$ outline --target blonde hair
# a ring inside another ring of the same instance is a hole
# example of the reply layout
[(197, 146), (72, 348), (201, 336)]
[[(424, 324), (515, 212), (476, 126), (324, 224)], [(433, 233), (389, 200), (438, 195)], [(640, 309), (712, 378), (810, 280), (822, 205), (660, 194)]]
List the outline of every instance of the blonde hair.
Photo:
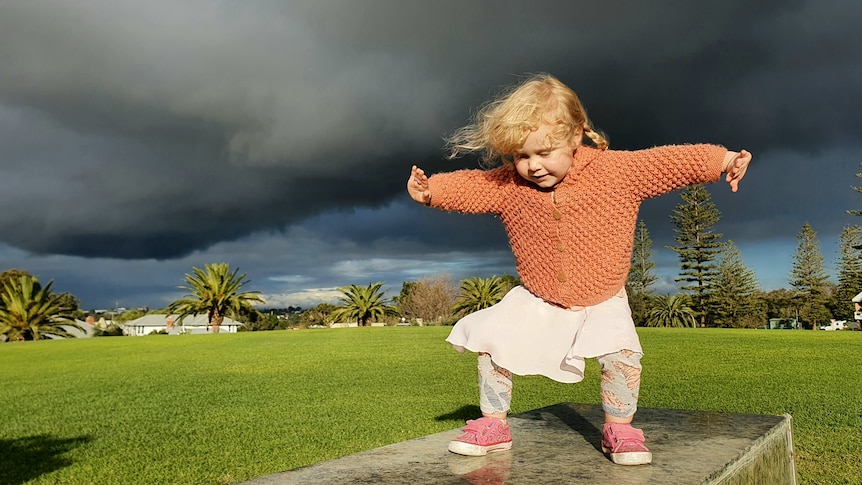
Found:
[(530, 133), (539, 129), (542, 124), (552, 125), (552, 140), (581, 142), (586, 135), (599, 149), (606, 149), (608, 145), (607, 139), (593, 128), (580, 101), (574, 91), (550, 74), (540, 73), (531, 76), (519, 84), (508, 88), (495, 98), (482, 106), (469, 124), (457, 130), (445, 140), (449, 153), (448, 158), (452, 159), (466, 153), (479, 153), (483, 162), (492, 166), (498, 159), (503, 160), (522, 147)]

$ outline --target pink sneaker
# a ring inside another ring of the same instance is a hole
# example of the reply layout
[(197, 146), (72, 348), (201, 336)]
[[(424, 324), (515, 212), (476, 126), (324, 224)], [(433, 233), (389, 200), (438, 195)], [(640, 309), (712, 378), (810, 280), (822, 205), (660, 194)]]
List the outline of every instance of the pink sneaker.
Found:
[(506, 450), (510, 449), (512, 445), (510, 432), (508, 424), (497, 418), (482, 417), (476, 420), (468, 420), (462, 434), (449, 443), (448, 450), (454, 453), (469, 456), (483, 456), (490, 452)]
[(638, 465), (651, 463), (652, 459), (652, 454), (644, 445), (645, 440), (642, 430), (633, 427), (629, 424), (611, 423), (603, 424), (602, 451), (610, 456), (611, 459), (614, 463), (622, 465)]

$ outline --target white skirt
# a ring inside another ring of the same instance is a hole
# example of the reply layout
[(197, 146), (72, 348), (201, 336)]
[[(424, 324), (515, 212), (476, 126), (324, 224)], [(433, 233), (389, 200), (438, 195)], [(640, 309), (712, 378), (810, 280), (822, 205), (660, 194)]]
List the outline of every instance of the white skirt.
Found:
[(446, 339), (456, 350), (488, 353), (496, 364), (518, 375), (543, 375), (559, 382), (574, 383), (583, 380), (585, 359), (625, 350), (643, 353), (631, 315), (629, 304), (624, 292), (601, 303), (578, 310), (568, 310), (552, 305), (537, 297), (521, 286), (514, 287), (497, 305), (470, 314), (458, 321)]

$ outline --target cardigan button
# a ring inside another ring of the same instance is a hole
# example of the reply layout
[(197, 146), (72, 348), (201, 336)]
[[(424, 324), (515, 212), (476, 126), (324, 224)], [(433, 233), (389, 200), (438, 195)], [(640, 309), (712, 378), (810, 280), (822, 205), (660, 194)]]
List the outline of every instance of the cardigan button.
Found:
[(558, 281), (561, 282), (561, 283), (566, 281), (566, 277), (565, 273), (561, 272), (560, 272), (557, 277)]
[(565, 251), (565, 247), (562, 243), (558, 243), (557, 246), (558, 251), (563, 252)]
[(561, 214), (559, 211), (555, 210), (553, 213), (553, 218), (556, 220), (560, 220), (561, 218)]

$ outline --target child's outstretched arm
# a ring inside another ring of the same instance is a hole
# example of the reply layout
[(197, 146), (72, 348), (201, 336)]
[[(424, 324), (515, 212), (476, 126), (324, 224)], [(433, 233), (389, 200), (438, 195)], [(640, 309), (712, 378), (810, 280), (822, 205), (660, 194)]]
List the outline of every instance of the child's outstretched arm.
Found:
[(423, 170), (414, 165), (407, 183), (407, 190), (412, 199), (418, 203), (429, 205), (431, 200), (431, 194), (428, 179)]
[(738, 191), (738, 184), (742, 179), (752, 158), (751, 153), (746, 150), (742, 150), (739, 152), (734, 152), (728, 151), (725, 157), (725, 162), (722, 170), (726, 175), (726, 180), (730, 185), (732, 192)]

